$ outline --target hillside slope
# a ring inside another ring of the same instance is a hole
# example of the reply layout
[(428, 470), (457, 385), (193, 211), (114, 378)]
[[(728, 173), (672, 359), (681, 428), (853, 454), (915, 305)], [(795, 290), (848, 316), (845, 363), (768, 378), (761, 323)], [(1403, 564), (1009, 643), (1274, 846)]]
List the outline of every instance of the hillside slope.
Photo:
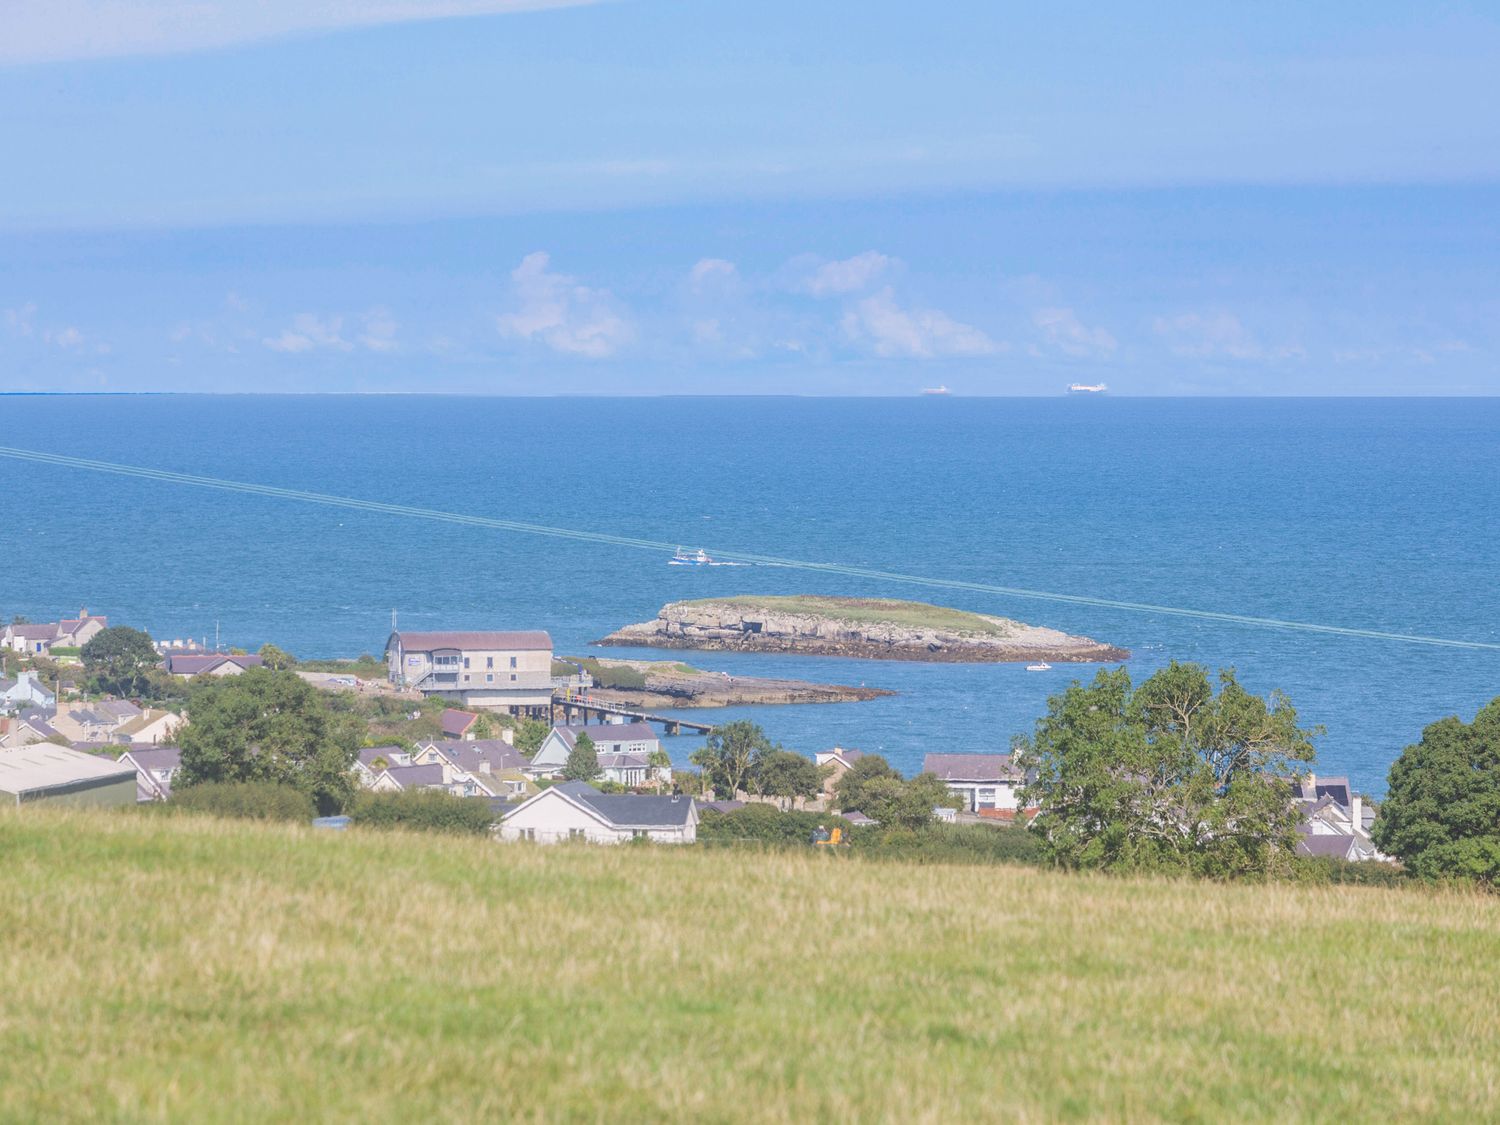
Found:
[(1389, 1120), (1500, 1118), (1499, 899), (1402, 890), (1228, 886), (1079, 878), (1010, 868), (912, 867), (801, 853), (762, 855), (703, 849), (543, 849), (458, 840), (29, 809), (0, 819), (0, 1119), (514, 1119), (907, 1120), (1136, 1118)]

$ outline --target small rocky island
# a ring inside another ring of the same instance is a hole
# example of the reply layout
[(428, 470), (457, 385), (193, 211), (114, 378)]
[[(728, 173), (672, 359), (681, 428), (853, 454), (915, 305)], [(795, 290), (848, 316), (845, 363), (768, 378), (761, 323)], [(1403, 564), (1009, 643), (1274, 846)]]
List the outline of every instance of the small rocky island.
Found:
[(1114, 662), (1129, 659), (1129, 651), (1088, 638), (1001, 618), (927, 604), (895, 600), (807, 596), (742, 596), (667, 604), (650, 622), (628, 625), (597, 642), (604, 645), (703, 650), (789, 653), (857, 658), (939, 662)]

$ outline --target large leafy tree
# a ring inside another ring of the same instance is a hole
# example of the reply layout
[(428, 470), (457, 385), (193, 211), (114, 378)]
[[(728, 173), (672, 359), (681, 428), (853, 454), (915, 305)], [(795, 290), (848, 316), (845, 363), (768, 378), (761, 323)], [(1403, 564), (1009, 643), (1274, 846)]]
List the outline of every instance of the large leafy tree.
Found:
[(142, 695), (149, 691), (152, 679), (151, 673), (160, 663), (161, 659), (149, 635), (139, 630), (123, 626), (105, 628), (88, 641), (79, 653), (93, 690), (125, 696)]
[(1102, 670), (1087, 687), (1076, 683), (1052, 700), (1030, 743), (1019, 748), (1035, 779), (1023, 790), (1023, 799), (1040, 807), (1035, 826), (1051, 859), (1063, 866), (1189, 870), (1218, 876), (1272, 869), (1292, 854), (1299, 815), (1291, 801), (1291, 782), (1314, 757), (1312, 739), (1318, 732), (1299, 728), (1295, 710), (1279, 692), (1264, 700), (1243, 689), (1231, 669), (1220, 673), (1217, 693), (1202, 666), (1173, 663), (1134, 688), (1125, 669)]
[(753, 763), (757, 755), (774, 749), (759, 726), (746, 720), (738, 720), (716, 728), (701, 747), (689, 759), (702, 769), (708, 783), (720, 798), (733, 799), (740, 791), (749, 791)]
[(516, 750), (529, 758), (534, 755), (550, 732), (550, 727), (542, 721), (528, 718), (521, 721), (514, 737)]
[(189, 700), (189, 721), (178, 736), (182, 752), (181, 785), (221, 782), (266, 781), (292, 785), (313, 797), (321, 812), (334, 812), (346, 806), (354, 794), (352, 767), (361, 740), (358, 719), (332, 712), (324, 695), (292, 672), (255, 668), (236, 676), (208, 680), (195, 688)]
[(1407, 747), (1389, 771), (1387, 799), (1381, 804), (1372, 838), (1383, 851), (1400, 859), (1409, 869), (1428, 877), (1460, 876), (1500, 884), (1500, 701), (1499, 697), (1482, 709), (1470, 725), (1452, 716), (1426, 727), (1418, 744)]
[(909, 780), (888, 776), (875, 777), (865, 783), (861, 791), (862, 807), (858, 810), (877, 821), (883, 827), (921, 828), (933, 822), (935, 809), (942, 807), (955, 807), (961, 802), (936, 775), (926, 773)]
[(258, 652), (265, 667), (274, 670), (285, 670), (294, 666), (297, 662), (294, 656), (277, 646), (269, 642), (262, 645)]
[(812, 799), (820, 790), (824, 773), (813, 761), (800, 754), (777, 747), (760, 750), (752, 760), (751, 783), (758, 794), (775, 798), (783, 802), (783, 808), (789, 808), (796, 798)]
[(834, 807), (848, 812), (859, 811), (872, 816), (865, 807), (870, 801), (870, 783), (879, 780), (902, 780), (900, 773), (891, 767), (881, 755), (867, 754), (856, 761), (836, 782), (833, 789)]
[(563, 780), (588, 782), (598, 778), (601, 774), (596, 745), (587, 733), (579, 733), (565, 763), (562, 773)]

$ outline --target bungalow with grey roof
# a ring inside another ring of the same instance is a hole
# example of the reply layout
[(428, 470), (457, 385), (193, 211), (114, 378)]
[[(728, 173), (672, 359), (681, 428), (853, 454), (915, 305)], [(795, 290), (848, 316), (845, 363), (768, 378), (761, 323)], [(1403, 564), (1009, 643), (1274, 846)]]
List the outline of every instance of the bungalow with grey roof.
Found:
[(365, 788), (372, 788), (381, 773), (391, 766), (407, 766), (412, 764), (411, 754), (399, 746), (390, 745), (360, 749), (352, 768), (358, 782)]
[(0, 635), (0, 644), (16, 652), (38, 655), (48, 655), (53, 647), (68, 648), (81, 647), (108, 626), (108, 617), (92, 616), (84, 608), (76, 618), (44, 623), (8, 624)]
[(218, 677), (241, 674), (250, 668), (263, 666), (264, 662), (261, 656), (253, 654), (202, 653), (171, 653), (166, 658), (166, 668), (171, 675), (181, 678), (189, 678), (200, 675)]
[(1018, 792), (1025, 783), (1025, 773), (1008, 754), (966, 753), (931, 753), (924, 756), (923, 772), (934, 774), (953, 792), (963, 799), (963, 811), (974, 813), (995, 809), (1016, 809), (1019, 803)]
[(441, 732), (449, 739), (472, 739), (477, 737), (473, 729), (481, 716), (477, 713), (454, 708), (446, 708), (439, 719)]
[(605, 795), (585, 782), (567, 782), (547, 788), (506, 814), (500, 825), (499, 838), (509, 841), (526, 840), (549, 844), (575, 840), (605, 844), (617, 844), (639, 839), (668, 844), (695, 843), (698, 817), (695, 801), (689, 796)]

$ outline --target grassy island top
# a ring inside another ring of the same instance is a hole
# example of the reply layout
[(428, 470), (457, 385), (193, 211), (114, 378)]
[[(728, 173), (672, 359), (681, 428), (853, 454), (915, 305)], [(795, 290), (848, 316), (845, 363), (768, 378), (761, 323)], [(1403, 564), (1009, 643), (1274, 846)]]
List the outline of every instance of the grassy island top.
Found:
[(25, 808), (0, 814), (0, 997), (9, 1051), (0, 1052), (0, 1120), (333, 1120), (1025, 1120), (1497, 1120), (1500, 1108), (1493, 983), (1500, 899), (1413, 889), (1244, 885), (1070, 876), (1025, 868), (928, 865), (808, 854), (679, 847), (535, 847), (367, 829), (342, 832), (192, 818)]
[(686, 605), (727, 605), (770, 613), (804, 614), (860, 625), (895, 625), (916, 629), (929, 629), (1006, 637), (1021, 625), (1007, 619), (924, 603), (891, 599), (856, 598), (807, 595), (776, 596), (744, 595), (689, 601)]

